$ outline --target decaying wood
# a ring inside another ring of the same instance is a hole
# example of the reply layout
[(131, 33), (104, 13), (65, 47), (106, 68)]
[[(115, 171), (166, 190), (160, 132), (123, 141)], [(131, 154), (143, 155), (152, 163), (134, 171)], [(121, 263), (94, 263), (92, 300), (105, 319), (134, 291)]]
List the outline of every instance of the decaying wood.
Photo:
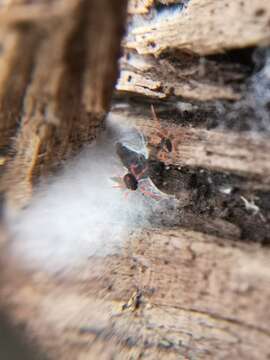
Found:
[[(241, 52), (231, 61), (229, 51), (270, 44), (270, 5), (264, 0), (242, 1), (191, 0), (181, 12), (177, 4), (183, 4), (182, 0), (131, 0), (128, 7), (129, 17), (128, 33), (123, 42), (124, 54), (121, 60), (115, 102), (122, 100), (113, 110), (119, 124), (135, 127), (146, 136), (152, 161), (168, 165), (160, 184), (162, 190), (167, 191), (165, 183), (173, 183), (170, 189), (179, 202), (177, 226), (171, 229), (155, 228), (138, 232), (126, 240), (124, 253), (102, 258), (93, 257), (76, 269), (68, 269), (66, 274), (50, 274), (42, 269), (28, 269), (29, 262), (10, 256), (8, 241), (1, 239), (5, 231), (0, 231), (1, 254), (0, 305), (13, 325), (23, 330), (25, 335), (53, 359), (202, 359), (230, 359), (265, 360), (270, 358), (270, 317), (269, 308), (270, 286), (269, 240), (270, 198), (269, 135), (261, 133), (254, 136), (242, 132), (209, 130), (204, 123), (173, 123), (169, 113), (161, 124), (151, 119), (150, 106), (154, 100), (158, 105), (187, 100), (199, 115), (206, 102), (221, 100), (232, 104), (245, 95), (246, 81), (252, 70), (250, 58), (241, 62)], [(103, 126), (117, 72), (117, 62), (126, 4), (121, 0), (30, 1), (5, 1), (0, 10), (2, 52), (0, 58), (0, 146), (7, 159), (0, 185), (11, 207), (22, 207), (31, 196), (34, 182), (39, 176), (44, 178), (61, 163), (98, 135)], [(160, 130), (171, 139), (173, 147), (171, 153), (160, 148)], [(128, 97), (134, 97), (138, 102), (132, 112), (123, 107)], [(217, 171), (219, 176), (229, 177), (228, 183), (214, 184)], [(165, 17), (162, 10), (170, 10)]]
[[(171, 219), (167, 219), (167, 223), (215, 235), (224, 238), (228, 237), (237, 240), (243, 240), (254, 241), (265, 244), (269, 244), (270, 218), (268, 201), (270, 184), (268, 153), (269, 154), (268, 138), (259, 134), (235, 133), (227, 131), (209, 130), (197, 127), (181, 126), (174, 123), (154, 121), (153, 117), (148, 108), (148, 117), (142, 115), (147, 113), (144, 107), (132, 109), (132, 105), (128, 108), (115, 107), (112, 112), (111, 120), (116, 123), (136, 128), (145, 138), (149, 153), (152, 178), (156, 180), (156, 185), (166, 193), (173, 194), (178, 200), (178, 215)], [(166, 146), (160, 146), (162, 140), (161, 136), (171, 140), (172, 146), (172, 152), (167, 151)], [(156, 165), (152, 165), (157, 159), (167, 166), (155, 169)]]
[[(203, 101), (219, 99), (236, 100), (240, 98), (243, 89), (236, 85), (243, 77), (245, 68), (212, 60), (196, 56), (222, 53), (226, 50), (230, 50), (270, 44), (270, 5), (261, 0), (250, 2), (236, 1), (192, 1), (182, 11), (176, 7), (178, 1), (173, 0), (165, 3), (173, 6), (171, 13), (161, 13), (167, 9), (157, 11), (150, 16), (151, 21), (147, 21), (148, 18), (132, 21), (124, 44), (127, 56), (121, 60), (121, 74), (116, 88), (121, 92), (159, 99), (178, 98), (193, 99)], [(130, 9), (140, 9), (139, 13), (151, 13), (151, 2), (144, 2), (130, 1)], [(173, 54), (173, 56), (166, 56), (166, 54)]]
[(14, 323), (23, 326), (28, 330), (29, 336), (42, 345), (48, 355), (68, 359), (80, 358), (123, 359), (135, 358), (148, 359), (192, 359), (267, 359), (269, 355), (270, 329), (269, 306), (270, 287), (269, 248), (262, 251), (260, 247), (253, 244), (238, 244), (192, 231), (178, 230), (162, 230), (158, 229), (134, 235), (130, 240), (125, 254), (104, 259), (93, 258), (78, 271), (69, 273), (68, 277), (55, 276), (51, 277), (39, 271), (25, 272), (19, 269), (22, 264), (6, 258), (3, 273), (1, 296), (2, 305), (6, 306)]
[[(7, 194), (8, 203), (22, 206), (30, 198), (32, 191), (32, 184), (37, 173), (44, 176), (48, 170), (53, 168), (62, 160), (78, 149), (84, 144), (91, 141), (102, 127), (105, 114), (109, 106), (110, 98), (117, 73), (117, 61), (119, 54), (119, 45), (123, 28), (125, 2), (119, 1), (109, 4), (106, 0), (97, 2), (93, 1), (78, 2), (72, 14), (67, 19), (65, 13), (47, 28), (42, 21), (41, 26), (28, 24), (26, 33), (20, 32), (16, 44), (16, 49), (11, 48), (13, 58), (22, 57), (22, 51), (25, 59), (15, 72), (20, 72), (22, 80), (18, 85), (20, 93), (14, 92), (9, 99), (10, 87), (2, 96), (4, 102), (6, 97), (11, 101), (17, 97), (18, 106), (14, 110), (15, 114), (11, 118), (9, 129), (10, 133), (14, 133), (14, 127), (20, 122), (15, 141), (12, 147), (15, 154), (8, 163), (2, 187)], [(9, 81), (8, 75), (13, 80), (14, 63), (9, 61), (5, 82)], [(11, 106), (6, 106), (1, 116), (5, 117)], [(35, 47), (27, 46), (29, 42), (39, 45)], [(12, 5), (6, 12), (12, 14)], [(19, 112), (24, 114), (20, 120)], [(25, 13), (29, 5), (25, 5)]]
[[(240, 91), (233, 88), (232, 83), (240, 80), (244, 77), (243, 70), (236, 66), (225, 65), (212, 61), (203, 60), (189, 56), (184, 55), (174, 63), (166, 59), (156, 59), (149, 57), (145, 57), (129, 52), (127, 57), (122, 59), (121, 64), (121, 70), (116, 89), (122, 92), (140, 95), (155, 99), (168, 99), (173, 98), (174, 102), (178, 98), (195, 99), (201, 101), (213, 100), (217, 99), (236, 100), (240, 98)], [(227, 84), (227, 79), (230, 79), (231, 85)]]
[(0, 58), (0, 111), (0, 142), (1, 150), (5, 151), (7, 147), (10, 143), (10, 139), (15, 135), (17, 126), (18, 128), (23, 102), (23, 98), (27, 85), (30, 80), (33, 57), (31, 56), (21, 56), (22, 49), (26, 47), (31, 55), (37, 46), (37, 37), (33, 37), (27, 30), (20, 32), (15, 31), (15, 30), (7, 32), (3, 31), (1, 35), (1, 44), (3, 48), (3, 53)]
[(65, 1), (61, 0), (53, 1), (48, 2), (39, 0), (34, 3), (28, 3), (24, 1), (20, 2), (15, 1), (11, 0), (8, 4), (4, 4), (0, 9), (0, 17), (1, 27), (8, 27), (12, 26), (16, 27), (27, 24), (31, 24), (35, 23), (39, 25), (43, 23), (47, 24), (56, 20), (63, 18), (63, 16), (70, 16), (75, 9), (77, 5), (77, 0), (73, 0)]
[(128, 12), (131, 14), (146, 14), (153, 5), (154, 4), (154, 0), (132, 0), (134, 1), (129, 1)]
[(144, 15), (148, 13), (154, 5), (155, 3), (158, 4), (168, 5), (173, 4), (181, 4), (186, 0), (155, 0), (157, 1), (151, 0), (131, 0), (130, 2), (129, 0), (128, 13), (133, 15), (135, 14)]
[[(212, 170), (228, 172), (244, 176), (248, 179), (253, 180), (255, 185), (257, 179), (257, 188), (269, 188), (270, 184), (270, 165), (269, 161), (270, 145), (267, 137), (256, 135), (220, 131), (186, 127), (161, 123), (146, 117), (133, 116), (124, 111), (125, 115), (120, 116), (119, 111), (114, 118), (120, 123), (136, 128), (145, 135), (150, 150), (154, 157), (168, 165), (173, 165), (178, 167), (185, 166), (197, 168), (206, 168)], [(171, 152), (166, 151), (166, 148), (162, 149), (157, 148), (161, 140), (157, 133), (163, 132), (165, 137), (171, 139), (173, 147)]]
[(228, 49), (270, 44), (270, 29), (269, 25), (270, 15), (270, 4), (263, 0), (250, 1), (232, 0), (222, 1), (196, 0), (192, 0), (183, 13), (177, 14), (177, 9), (168, 22), (165, 15), (155, 22), (148, 24), (135, 26), (130, 32), (125, 44), (127, 48), (134, 49), (140, 54), (153, 54), (156, 56), (166, 51), (175, 49), (205, 55), (222, 52)]

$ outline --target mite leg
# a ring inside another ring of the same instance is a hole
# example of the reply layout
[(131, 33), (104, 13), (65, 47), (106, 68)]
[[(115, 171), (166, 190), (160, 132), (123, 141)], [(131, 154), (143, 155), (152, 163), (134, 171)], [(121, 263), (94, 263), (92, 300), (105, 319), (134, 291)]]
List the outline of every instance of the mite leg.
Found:
[(138, 173), (136, 172), (136, 168), (137, 166), (133, 164), (130, 167), (130, 169), (131, 173), (135, 176), (137, 180), (141, 179), (144, 174), (145, 176), (145, 174), (148, 169), (148, 165), (146, 165), (144, 169), (140, 172)]
[(154, 194), (151, 192), (147, 190), (143, 187), (140, 187), (140, 189), (142, 193), (143, 194), (147, 196), (147, 197), (151, 197), (156, 200), (160, 200), (161, 198), (161, 197), (155, 194)]

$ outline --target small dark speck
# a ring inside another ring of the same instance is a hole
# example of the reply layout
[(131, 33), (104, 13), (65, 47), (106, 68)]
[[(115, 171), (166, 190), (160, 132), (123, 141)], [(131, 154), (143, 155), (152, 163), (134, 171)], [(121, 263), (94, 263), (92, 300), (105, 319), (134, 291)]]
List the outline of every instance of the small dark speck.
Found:
[(173, 347), (175, 345), (172, 342), (166, 339), (162, 339), (158, 344), (159, 349), (160, 348), (169, 349)]
[(259, 17), (264, 15), (265, 13), (265, 9), (261, 8), (259, 9), (257, 9), (255, 13), (255, 16)]
[(132, 76), (130, 75), (129, 74), (127, 81), (130, 82), (132, 80)]
[(151, 41), (151, 42), (148, 43), (148, 46), (152, 48), (155, 48), (156, 47), (156, 43)]

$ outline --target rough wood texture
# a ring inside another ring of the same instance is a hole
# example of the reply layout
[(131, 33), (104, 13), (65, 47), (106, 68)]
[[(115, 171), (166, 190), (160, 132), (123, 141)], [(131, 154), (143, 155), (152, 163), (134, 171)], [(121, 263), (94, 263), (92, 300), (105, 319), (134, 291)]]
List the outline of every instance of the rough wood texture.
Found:
[[(118, 109), (118, 116), (116, 113), (116, 121), (136, 128), (146, 136), (148, 145), (153, 157), (163, 162), (168, 165), (206, 168), (212, 170), (228, 172), (244, 176), (248, 179), (253, 180), (255, 185), (257, 180), (257, 188), (270, 188), (270, 165), (269, 161), (270, 145), (267, 137), (250, 135), (242, 133), (238, 134), (231, 132), (193, 128), (186, 127), (161, 123), (150, 118), (135, 116), (123, 111), (125, 115), (120, 115)], [(164, 148), (159, 149), (161, 138), (156, 134), (161, 133), (172, 141), (172, 151), (169, 152)]]
[(27, 24), (31, 24), (35, 23), (40, 25), (43, 24), (47, 24), (56, 20), (64, 17), (62, 16), (70, 16), (75, 9), (78, 3), (77, 0), (68, 0), (70, 1), (59, 0), (47, 1), (37, 0), (34, 2), (29, 2), (24, 0), (18, 1), (11, 0), (3, 4), (4, 5), (0, 9), (0, 15), (1, 27), (9, 27), (11, 26), (16, 27)]
[[(78, 2), (70, 16), (66, 18), (66, 12), (54, 19), (49, 19), (49, 27), (44, 18), (40, 26), (31, 24), (31, 15), (28, 20), (27, 31), (16, 34), (16, 47), (10, 45), (10, 49), (1, 61), (8, 63), (4, 81), (9, 83), (9, 78), (13, 79), (16, 58), (21, 58), (24, 52), (24, 60), (15, 71), (20, 74), (21, 81), (17, 82), (18, 92), (14, 92), (13, 81), (2, 95), (3, 103), (7, 97), (15, 106), (14, 111), (7, 125), (9, 133), (15, 134), (15, 124), (21, 123), (12, 146), (14, 154), (8, 163), (2, 187), (6, 191), (8, 202), (13, 206), (23, 205), (30, 198), (32, 191), (32, 184), (36, 175), (44, 175), (72, 153), (91, 141), (102, 127), (105, 114), (108, 109), (111, 95), (117, 72), (117, 61), (119, 54), (119, 45), (123, 28), (125, 2), (117, 1), (112, 4), (105, 1), (88, 1)], [(9, 102), (1, 114), (4, 118), (11, 107)], [(36, 5), (25, 5), (25, 15), (29, 6), (34, 9)], [(12, 6), (5, 12), (13, 14)], [(8, 95), (12, 86), (12, 98)], [(35, 13), (37, 17), (38, 12), (43, 10), (38, 8)], [(23, 112), (21, 122), (19, 116)], [(13, 61), (8, 60), (12, 56)], [(34, 12), (30, 11), (29, 16)]]
[(68, 359), (80, 358), (123, 359), (171, 359), (269, 359), (270, 321), (268, 307), (270, 280), (269, 249), (262, 251), (260, 247), (253, 244), (239, 244), (194, 232), (177, 229), (173, 230), (157, 230), (134, 235), (127, 247), (127, 254), (100, 259), (92, 258), (79, 272), (69, 273), (69, 277), (50, 277), (39, 271), (30, 273), (18, 270), (22, 264), (16, 260), (16, 264), (7, 257), (4, 263), (1, 294), (2, 304), (6, 306), (14, 323), (26, 328), (30, 337), (42, 345), (48, 355)]
[(128, 13), (134, 15), (140, 14), (138, 15), (144, 15), (148, 13), (155, 4), (161, 4), (165, 5), (176, 4), (180, 4), (186, 1), (184, 0), (155, 0), (157, 1), (151, 0), (131, 0), (130, 2), (129, 0)]
[[(181, 11), (180, 4), (177, 8), (178, 0), (160, 2), (168, 5), (153, 10), (153, 6), (148, 2), (139, 3), (135, 1), (130, 1), (130, 9), (141, 9), (139, 13), (148, 13), (147, 17), (140, 15), (131, 17), (128, 33), (124, 45), (126, 53), (121, 62), (121, 73), (116, 89), (125, 94), (137, 95), (155, 99), (179, 99), (183, 98), (204, 101), (220, 99), (231, 100), (238, 100), (245, 89), (238, 84), (244, 80), (246, 67), (229, 61), (225, 55), (223, 62), (207, 57), (197, 57), (201, 55), (221, 54), (227, 51), (261, 45), (269, 45), (270, 41), (270, 5), (262, 0), (258, 0), (251, 3), (238, 0), (220, 1), (190, 1)], [(246, 55), (242, 55), (243, 60)]]
[[(155, 59), (151, 57), (145, 57), (132, 53), (127, 53), (126, 57), (121, 60), (121, 72), (117, 84), (117, 90), (126, 93), (136, 94), (155, 99), (177, 99), (181, 98), (192, 99), (203, 101), (219, 99), (236, 100), (240, 98), (240, 90), (234, 89), (233, 85), (243, 79), (244, 75), (243, 69), (239, 66), (227, 64), (220, 64), (215, 61), (197, 58), (191, 56), (183, 55), (173, 63), (168, 59)], [(227, 83), (229, 78), (230, 84)]]
[[(219, 100), (232, 104), (246, 94), (245, 82), (252, 71), (250, 46), (269, 45), (270, 5), (265, 0), (239, 1), (191, 0), (182, 12), (174, 5), (184, 2), (175, 0), (134, 0), (129, 3), (129, 31), (123, 43), (124, 51), (115, 101), (121, 100), (116, 114), (124, 114), (123, 123), (135, 126), (147, 136), (152, 161), (160, 160), (165, 163), (160, 183), (160, 188), (177, 196), (177, 226), (171, 229), (157, 228), (136, 233), (127, 241), (124, 253), (103, 258), (91, 258), (78, 269), (68, 269), (67, 273), (51, 275), (40, 269), (26, 271), (23, 259), (11, 258), (9, 250), (9, 240), (2, 239), (0, 303), (11, 322), (52, 359), (139, 359), (203, 359), (229, 359), (266, 360), (270, 358), (270, 318), (269, 307), (270, 285), (269, 241), (270, 227), (270, 171), (268, 155), (270, 151), (267, 134), (251, 137), (242, 132), (207, 130), (204, 122), (172, 123), (169, 111), (161, 125), (150, 118), (150, 104), (154, 101), (163, 105), (187, 99), (200, 116), (208, 102)], [(126, 2), (105, 0), (34, 1), (5, 1), (5, 7), (0, 8), (2, 54), (0, 58), (0, 147), (8, 156), (1, 188), (7, 192), (9, 206), (23, 206), (31, 195), (33, 182), (39, 175), (44, 177), (61, 162), (98, 135), (108, 108), (114, 81)], [(173, 148), (169, 153), (160, 148), (160, 131), (171, 139)], [(132, 113), (123, 109), (130, 95), (137, 107)], [(131, 18), (132, 14), (145, 14), (146, 18)], [(0, 237), (5, 235), (1, 228)]]
[(149, 11), (149, 7), (150, 9), (152, 5), (153, 7), (154, 0), (132, 0), (134, 1), (129, 1), (128, 10), (129, 13), (132, 14), (145, 14)]
[(22, 46), (27, 48), (30, 54), (34, 52), (37, 45), (37, 38), (33, 37), (27, 30), (20, 32), (20, 33), (14, 30), (6, 32), (4, 30), (1, 35), (1, 44), (3, 48), (3, 53), (0, 58), (0, 142), (1, 151), (5, 151), (7, 146), (10, 144), (10, 139), (15, 135), (21, 114), (24, 93), (25, 93), (27, 85), (30, 80), (31, 70), (33, 60), (33, 56), (21, 56)]
[(234, 0), (219, 1), (211, 0), (192, 0), (187, 8), (182, 13), (176, 10), (168, 22), (167, 16), (161, 17), (155, 22), (143, 25), (135, 25), (133, 30), (131, 30), (125, 44), (127, 48), (134, 49), (140, 54), (153, 54), (158, 57), (162, 52), (177, 49), (202, 55), (206, 55), (223, 52), (228, 49), (269, 44), (270, 40), (270, 4), (263, 0), (250, 1)]

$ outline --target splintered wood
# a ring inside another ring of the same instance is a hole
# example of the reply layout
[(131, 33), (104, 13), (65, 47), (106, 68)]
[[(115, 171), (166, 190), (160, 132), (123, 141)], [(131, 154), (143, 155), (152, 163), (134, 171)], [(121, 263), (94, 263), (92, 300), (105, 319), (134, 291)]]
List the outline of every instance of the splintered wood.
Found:
[(179, 99), (183, 98), (204, 101), (217, 99), (236, 100), (241, 96), (234, 90), (232, 86), (223, 84), (220, 78), (212, 79), (206, 78), (210, 67), (212, 72), (215, 66), (218, 73), (219, 69), (224, 77), (230, 77), (234, 79), (236, 71), (238, 80), (241, 78), (241, 70), (236, 68), (234, 71), (230, 68), (220, 69), (218, 65), (214, 61), (210, 62), (203, 62), (197, 61), (193, 58), (187, 57), (185, 62), (177, 65), (173, 64), (166, 60), (144, 59), (138, 55), (131, 54), (127, 59), (122, 59), (121, 64), (121, 72), (118, 80), (116, 90), (123, 92), (146, 96), (153, 99), (168, 99), (173, 98)]
[(178, 9), (171, 13), (170, 21), (168, 21), (169, 14), (161, 15), (155, 21), (135, 26), (130, 32), (125, 42), (125, 46), (130, 49), (134, 49), (140, 54), (153, 54), (157, 56), (165, 51), (175, 49), (202, 55), (214, 54), (228, 49), (262, 45), (269, 44), (270, 38), (270, 4), (264, 0), (249, 1), (235, 0), (218, 1), (212, 0), (192, 0), (183, 13)]
[[(136, 128), (145, 135), (152, 153), (161, 161), (168, 165), (196, 167), (206, 168), (212, 170), (223, 171), (245, 176), (257, 183), (257, 188), (270, 188), (270, 164), (269, 160), (270, 146), (268, 139), (259, 135), (238, 134), (231, 132), (184, 127), (166, 124), (161, 127), (160, 122), (155, 121), (150, 118), (142, 118), (130, 115), (125, 112), (125, 116), (116, 116), (119, 123), (125, 123), (130, 126)], [(157, 153), (155, 150), (158, 146), (160, 142), (160, 138), (156, 134), (161, 131), (165, 132), (167, 136), (172, 142), (172, 151), (168, 152), (165, 148)]]
[[(255, 46), (267, 46), (270, 42), (270, 3), (263, 0), (250, 1), (232, 0), (223, 1), (193, 0), (189, 2), (185, 1), (160, 1), (161, 4), (172, 5), (157, 11), (152, 9), (147, 1), (138, 1), (132, 0), (129, 8), (140, 8), (144, 4), (142, 13), (147, 13), (147, 17), (135, 18), (131, 22), (123, 44), (126, 56), (121, 60), (121, 74), (116, 88), (122, 92), (148, 97), (155, 99), (184, 98), (202, 101), (218, 99), (237, 100), (241, 95), (242, 89), (234, 86), (243, 76), (243, 68), (227, 64), (197, 55), (223, 54), (227, 50), (249, 48)], [(166, 54), (173, 55), (166, 58)], [(182, 8), (183, 3), (187, 5)]]

